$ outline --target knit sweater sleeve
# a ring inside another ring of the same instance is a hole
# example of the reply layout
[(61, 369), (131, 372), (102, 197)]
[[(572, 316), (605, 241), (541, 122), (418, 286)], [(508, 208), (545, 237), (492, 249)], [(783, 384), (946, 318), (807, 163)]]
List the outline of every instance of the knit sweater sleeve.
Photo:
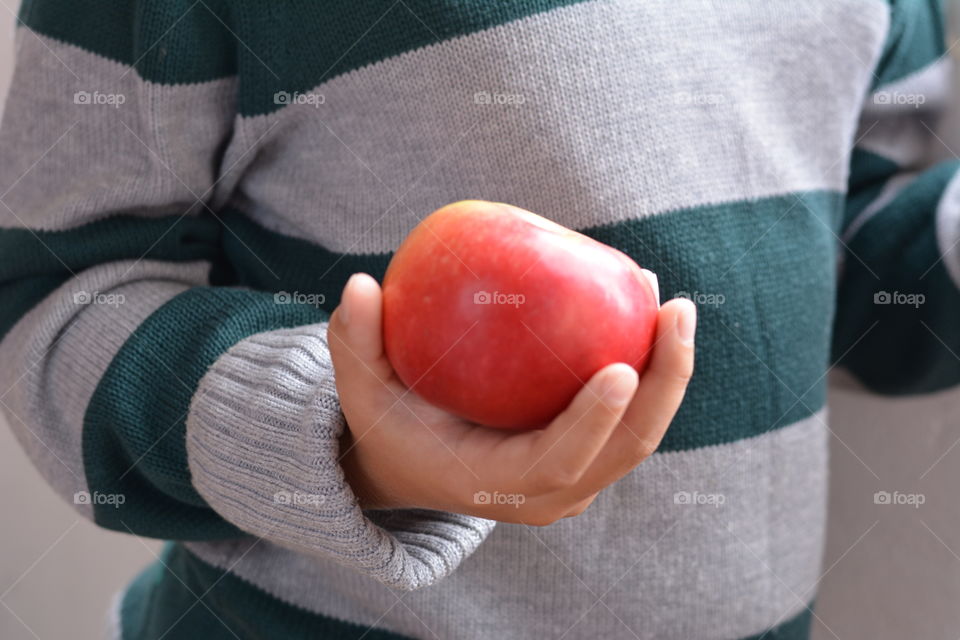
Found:
[(951, 65), (942, 3), (935, 0), (900, 0), (891, 3), (891, 27), (876, 73), (875, 87), (867, 98), (853, 154), (845, 219), (840, 235), (843, 252), (832, 357), (872, 391), (888, 394), (923, 393), (960, 384), (960, 162), (942, 134), (945, 103), (949, 100)]
[(333, 300), (300, 302), (275, 291), (239, 288), (226, 244), (240, 245), (221, 219), (221, 204), (236, 186), (222, 151), (233, 141), (238, 80), (237, 41), (225, 3), (102, 3), (28, 0), (21, 11), (15, 72), (0, 131), (0, 406), (26, 453), (56, 491), (102, 527), (153, 537), (198, 540), (254, 535), (305, 553), (332, 558), (400, 589), (421, 587), (452, 571), (490, 533), (492, 522), (464, 516), (422, 511), (396, 513), (387, 518), (362, 512), (338, 465), (338, 440), (344, 429), (326, 343), (326, 322)]

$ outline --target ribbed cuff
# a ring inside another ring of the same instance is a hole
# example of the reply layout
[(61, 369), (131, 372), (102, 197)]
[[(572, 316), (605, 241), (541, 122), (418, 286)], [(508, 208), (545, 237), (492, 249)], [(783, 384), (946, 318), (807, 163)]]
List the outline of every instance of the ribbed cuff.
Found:
[(427, 586), (450, 573), (475, 550), (495, 526), (493, 521), (457, 514), (418, 510), (363, 513), (338, 464), (339, 439), (346, 427), (335, 389), (333, 369), (326, 343), (326, 323), (258, 334), (243, 340), (218, 359), (201, 381), (193, 400), (187, 422), (187, 453), (193, 484), (215, 511), (240, 529), (303, 553), (329, 557), (359, 570), (391, 587), (409, 590)]

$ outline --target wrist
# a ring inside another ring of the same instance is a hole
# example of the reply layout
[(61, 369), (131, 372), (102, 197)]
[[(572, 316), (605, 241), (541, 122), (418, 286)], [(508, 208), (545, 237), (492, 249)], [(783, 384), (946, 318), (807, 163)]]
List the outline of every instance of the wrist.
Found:
[(339, 463), (344, 474), (346, 483), (355, 496), (362, 510), (379, 510), (409, 507), (413, 505), (406, 505), (394, 495), (394, 491), (384, 491), (372, 476), (375, 465), (367, 464), (365, 452), (361, 449), (357, 439), (352, 435), (348, 425), (339, 441)]

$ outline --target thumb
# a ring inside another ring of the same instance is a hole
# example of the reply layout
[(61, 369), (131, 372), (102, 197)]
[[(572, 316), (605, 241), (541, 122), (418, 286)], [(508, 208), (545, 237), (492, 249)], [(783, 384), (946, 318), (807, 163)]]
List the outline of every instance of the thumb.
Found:
[(376, 280), (368, 274), (358, 273), (350, 277), (344, 289), (340, 304), (331, 316), (328, 329), (328, 342), (338, 381), (353, 388), (357, 385), (384, 384), (392, 377), (393, 372), (384, 352), (382, 336), (382, 295), (380, 287)]

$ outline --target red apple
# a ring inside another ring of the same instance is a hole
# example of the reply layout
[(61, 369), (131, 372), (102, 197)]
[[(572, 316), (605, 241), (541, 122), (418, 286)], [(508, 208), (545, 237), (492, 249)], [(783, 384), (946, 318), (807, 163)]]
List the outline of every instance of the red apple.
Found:
[(620, 251), (531, 213), (499, 203), (463, 201), (443, 207), (424, 219), (407, 237), (391, 260), (383, 282), (383, 331), (387, 356), (402, 382), (426, 400), (465, 419), (491, 427), (519, 429), (540, 428), (562, 411), (592, 375), (610, 363), (626, 362), (642, 372), (648, 361), (655, 335), (658, 305), (655, 292), (637, 264)]

